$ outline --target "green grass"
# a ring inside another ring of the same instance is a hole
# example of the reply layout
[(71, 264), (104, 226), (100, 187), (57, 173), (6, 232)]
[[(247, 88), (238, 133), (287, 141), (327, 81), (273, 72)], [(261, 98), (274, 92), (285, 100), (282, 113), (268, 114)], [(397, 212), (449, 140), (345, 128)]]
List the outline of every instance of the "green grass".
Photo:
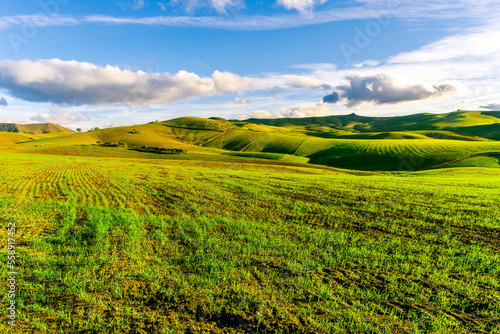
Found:
[(31, 139), (27, 137), (23, 134), (8, 132), (0, 132), (0, 145), (3, 146), (7, 146), (18, 143), (30, 140)]
[(275, 153), (255, 152), (236, 152), (232, 153), (228, 153), (228, 155), (232, 156), (252, 158), (263, 159), (277, 160), (289, 162), (303, 163), (307, 163), (309, 160), (309, 158), (291, 155), (285, 154)]
[[(359, 173), (310, 165), (296, 166), (273, 165), (281, 161), (267, 160), (267, 164), (242, 163), (246, 158), (220, 156), (221, 161), (132, 159), (15, 153), (4, 151), (0, 154), (0, 220), (4, 226), (13, 221), (17, 223), (18, 288), (19, 332), (171, 333), (192, 332), (229, 333), (253, 332), (258, 333), (492, 333), (500, 331), (500, 259), (498, 241), (500, 237), (500, 172), (493, 168), (457, 168), (395, 174)], [(4, 320), (0, 327), (5, 332), (7, 324)]]
[(457, 133), (449, 131), (436, 131), (426, 130), (422, 130), (420, 131), (414, 131), (414, 133), (420, 134), (430, 138), (439, 139), (461, 140), (470, 141), (488, 141), (489, 139), (484, 138), (472, 135), (461, 133)]
[(217, 136), (212, 138), (205, 143), (204, 144), (205, 147), (214, 147), (227, 150), (234, 151), (239, 151), (245, 149), (246, 146), (259, 139), (268, 135), (268, 131), (259, 131), (237, 130), (232, 130), (227, 132), (221, 133)]
[(328, 138), (354, 139), (430, 139), (425, 135), (416, 133), (408, 132), (379, 132), (357, 133), (336, 133), (322, 132), (318, 133), (320, 134), (308, 133), (314, 136)]
[(310, 138), (295, 153), (296, 155), (309, 157), (312, 163), (342, 168), (348, 168), (366, 170), (415, 170), (431, 168), (440, 164), (477, 154), (487, 152), (500, 152), (500, 142), (487, 142), (444, 140), (355, 140), (329, 139)]

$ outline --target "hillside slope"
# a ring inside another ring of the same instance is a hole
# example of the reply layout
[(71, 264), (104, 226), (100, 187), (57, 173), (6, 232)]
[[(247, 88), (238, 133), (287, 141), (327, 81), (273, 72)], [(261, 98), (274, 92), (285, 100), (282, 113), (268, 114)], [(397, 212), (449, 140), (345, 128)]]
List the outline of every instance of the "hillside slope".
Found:
[[(370, 117), (353, 114), (349, 115), (338, 115), (321, 117), (265, 119), (249, 119), (244, 121), (248, 123), (282, 127), (304, 132), (310, 135), (322, 137), (336, 137), (356, 133), (418, 131), (444, 131), (451, 132), (463, 138), (452, 138), (463, 140), (474, 140), (478, 137), (495, 140), (500, 140), (500, 111), (456, 111), (451, 113), (439, 114), (423, 113), (403, 116), (387, 117)], [(445, 134), (442, 139), (447, 139)], [(240, 125), (241, 122), (234, 122)]]
[(25, 134), (20, 133), (8, 132), (0, 132), (0, 145), (8, 145), (15, 144), (32, 140), (35, 138), (30, 137)]

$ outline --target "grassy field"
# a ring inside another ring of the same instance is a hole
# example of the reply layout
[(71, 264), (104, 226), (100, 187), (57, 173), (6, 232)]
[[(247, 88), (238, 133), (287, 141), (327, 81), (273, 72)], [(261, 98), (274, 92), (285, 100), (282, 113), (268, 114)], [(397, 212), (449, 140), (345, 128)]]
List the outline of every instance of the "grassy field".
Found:
[[(168, 121), (75, 133), (53, 124), (25, 126), (4, 123), (0, 135), (0, 220), (4, 226), (16, 223), (16, 276), (18, 320), (15, 333), (442, 333), (500, 333), (500, 145), (499, 112), (456, 112), (442, 115), (424, 114), (385, 118), (375, 118), (352, 115), (295, 119), (251, 120), (243, 122), (186, 117)], [(181, 154), (162, 154), (141, 147), (177, 149)], [(2, 274), (7, 288), (7, 264), (4, 260)], [(10, 332), (5, 321), (0, 323), (0, 332)], [(6, 232), (2, 250), (6, 257), (8, 249)]]
[[(95, 146), (57, 146), (46, 141), (41, 147), (25, 146), (23, 150), (0, 150), (0, 219), (3, 225), (16, 222), (18, 333), (70, 333), (500, 333), (500, 170), (496, 168), (460, 167), (411, 172), (360, 172), (286, 161), (285, 152), (259, 153), (250, 157), (228, 156), (212, 147), (214, 155), (192, 154), (163, 157), (149, 153)], [(169, 130), (173, 137), (185, 138), (198, 150), (207, 149), (191, 143), (217, 137), (216, 129), (195, 133), (185, 127), (200, 126), (196, 118)], [(407, 150), (409, 142), (379, 140), (360, 142), (359, 151)], [(299, 157), (315, 157), (313, 138), (301, 143), (297, 139), (284, 146), (299, 151)], [(494, 165), (495, 156), (484, 155), (452, 162), (457, 166), (485, 158)], [(476, 151), (475, 146), (491, 143), (461, 142), (460, 150)], [(431, 148), (422, 140), (412, 139), (423, 155)], [(6, 321), (0, 322), (1, 332), (8, 332)], [(7, 273), (6, 262), (2, 261), (2, 274)], [(450, 147), (436, 146), (444, 154)], [(99, 137), (100, 131), (83, 135)], [(459, 145), (459, 141), (446, 141), (451, 145)], [(266, 161), (258, 158), (271, 153)], [(8, 252), (4, 241), (1, 251)]]

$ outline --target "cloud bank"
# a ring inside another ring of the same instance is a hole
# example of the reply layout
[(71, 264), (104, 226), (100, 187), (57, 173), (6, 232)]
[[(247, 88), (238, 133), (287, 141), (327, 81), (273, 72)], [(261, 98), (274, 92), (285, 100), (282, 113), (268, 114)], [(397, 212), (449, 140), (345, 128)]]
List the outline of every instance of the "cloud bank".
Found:
[[(350, 82), (346, 85), (340, 85), (335, 88), (341, 92), (341, 97), (347, 99), (347, 107), (356, 107), (364, 103), (383, 104), (394, 104), (425, 99), (438, 97), (447, 94), (453, 93), (457, 90), (453, 85), (447, 84), (436, 84), (429, 87), (420, 84), (400, 86), (395, 83), (395, 79), (385, 74), (379, 74), (370, 76), (350, 75), (345, 78)], [(334, 93), (323, 97), (332, 102), (335, 98)]]
[(243, 115), (236, 118), (239, 120), (243, 120), (251, 118), (265, 118), (269, 119), (274, 118), (296, 118), (305, 117), (324, 116), (328, 116), (333, 114), (332, 110), (324, 103), (320, 103), (310, 106), (304, 106), (291, 108), (287, 110), (283, 111), (279, 113), (271, 113), (266, 110), (258, 110), (250, 111), (250, 115)]
[(193, 73), (181, 71), (175, 74), (166, 73), (146, 73), (141, 71), (135, 72), (108, 65), (104, 67), (85, 62), (69, 61), (64, 61), (57, 59), (47, 60), (23, 60), (19, 61), (5, 60), (0, 60), (0, 88), (7, 90), (10, 95), (26, 101), (35, 102), (48, 102), (61, 105), (130, 105), (143, 106), (151, 104), (165, 104), (202, 97), (207, 97), (232, 93), (237, 93), (241, 94), (247, 91), (262, 89), (266, 87), (260, 80), (248, 77), (242, 77), (232, 73), (215, 71), (211, 77), (201, 77)]
[(51, 106), (47, 112), (38, 114), (30, 118), (31, 121), (45, 123), (53, 123), (65, 125), (73, 123), (79, 121), (87, 121), (91, 118), (83, 113), (70, 110), (65, 110), (57, 107)]
[(493, 110), (500, 110), (500, 104), (498, 103), (491, 103), (489, 104), (484, 106), (480, 106), (480, 108), (484, 109)]

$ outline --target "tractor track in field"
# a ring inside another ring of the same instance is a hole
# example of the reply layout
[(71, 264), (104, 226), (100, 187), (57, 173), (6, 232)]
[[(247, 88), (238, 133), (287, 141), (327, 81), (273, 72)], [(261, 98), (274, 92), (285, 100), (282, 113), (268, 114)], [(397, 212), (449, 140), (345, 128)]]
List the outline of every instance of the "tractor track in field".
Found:
[(145, 198), (141, 198), (127, 190), (121, 183), (126, 184), (126, 181), (112, 176), (109, 170), (103, 169), (88, 162), (67, 162), (63, 163), (54, 163), (39, 167), (28, 172), (24, 172), (23, 176), (11, 175), (11, 182), (0, 185), (0, 191), (11, 194), (23, 196), (39, 200), (69, 200), (84, 205), (91, 205), (109, 207), (130, 207), (134, 208), (141, 207)]

